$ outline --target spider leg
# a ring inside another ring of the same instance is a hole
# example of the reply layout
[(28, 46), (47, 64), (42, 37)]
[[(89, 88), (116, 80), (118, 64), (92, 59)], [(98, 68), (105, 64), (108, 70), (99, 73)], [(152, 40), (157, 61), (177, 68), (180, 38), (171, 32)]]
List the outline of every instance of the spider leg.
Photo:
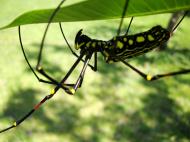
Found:
[(121, 29), (123, 22), (124, 18), (126, 14), (127, 9), (129, 0), (126, 0), (125, 3), (124, 8), (122, 12), (122, 16), (120, 22), (117, 32), (117, 36), (119, 36), (121, 31)]
[(74, 56), (78, 58), (80, 56), (78, 55), (77, 54), (77, 53), (73, 51), (73, 50), (68, 41), (66, 38), (65, 34), (64, 34), (61, 22), (59, 22), (59, 26), (64, 39), (71, 52)]
[(172, 35), (173, 33), (178, 27), (185, 17), (189, 12), (190, 11), (185, 11), (184, 15), (182, 17), (179, 21), (173, 28), (171, 32)]
[(38, 67), (37, 70), (38, 72), (42, 74), (42, 75), (48, 79), (48, 80), (41, 79), (36, 73), (32, 67), (29, 61), (28, 60), (27, 56), (26, 55), (22, 41), (21, 33), (20, 26), (18, 27), (19, 39), (20, 43), (22, 52), (27, 63), (30, 69), (35, 76), (38, 80), (40, 82), (46, 83), (49, 84), (56, 84), (57, 86), (58, 82), (57, 81), (48, 75), (47, 74), (43, 69)]
[[(84, 55), (84, 53), (82, 53), (70, 69), (66, 75), (59, 84), (53, 89), (52, 89), (50, 94), (46, 96), (37, 104), (32, 108), (34, 109), (32, 109), (22, 117), (16, 121), (10, 126), (2, 130), (0, 130), (0, 133), (2, 133), (11, 129), (18, 126), (23, 122), (30, 116), (43, 104), (48, 100), (51, 99), (62, 86), (58, 85), (60, 84), (63, 84), (70, 75), (75, 68), (77, 66), (81, 59)], [(68, 88), (63, 88), (66, 89)]]
[(51, 15), (46, 28), (44, 33), (40, 47), (40, 49), (38, 57), (38, 61), (36, 67), (37, 71), (42, 74), (42, 75), (48, 79), (48, 81), (42, 79), (38, 77), (38, 76), (35, 72), (33, 68), (31, 66), (26, 56), (23, 46), (21, 36), (20, 29), (20, 25), (18, 29), (19, 29), (19, 38), (21, 46), (22, 51), (24, 55), (24, 57), (27, 63), (31, 70), (38, 80), (38, 81), (50, 84), (54, 84), (58, 85), (58, 82), (47, 74), (40, 65), (41, 60), (42, 56), (42, 52), (43, 48), (46, 35), (49, 27), (54, 17), (60, 8), (62, 4), (63, 4), (65, 0), (62, 0)]
[(128, 35), (129, 30), (132, 23), (134, 17), (131, 17), (130, 22), (129, 24), (126, 32), (125, 35)]
[[(96, 72), (97, 70), (97, 52), (95, 52), (94, 55), (94, 65), (92, 69), (91, 67), (92, 70)], [(81, 80), (81, 83), (80, 83), (78, 88), (80, 88), (82, 84), (83, 80), (83, 77)]]
[[(97, 71), (97, 52), (94, 53), (94, 65), (92, 69), (94, 71), (96, 72)], [(81, 87), (83, 81), (83, 76), (81, 80), (81, 81), (78, 87), (78, 88)], [(90, 57), (91, 58), (91, 57)], [(84, 75), (83, 75), (84, 76)]]
[[(97, 71), (97, 52), (94, 53), (94, 65), (93, 68), (92, 67), (93, 71)], [(79, 75), (82, 76), (81, 78), (81, 81), (79, 82), (79, 85), (77, 87), (74, 87), (74, 88), (80, 88), (82, 86), (83, 79), (84, 77), (83, 76), (84, 76), (84, 72), (83, 75)], [(78, 83), (75, 83), (75, 84), (64, 84), (64, 86), (72, 87), (75, 86), (76, 84), (78, 84)], [(86, 65), (86, 63), (84, 63), (84, 66)], [(86, 67), (83, 67), (83, 68), (86, 68)], [(75, 89), (75, 92), (76, 92), (76, 89)], [(83, 72), (83, 71), (80, 71)], [(89, 64), (87, 63), (87, 64)], [(85, 62), (86, 62), (86, 61)], [(89, 61), (88, 61), (89, 62)], [(82, 69), (83, 70), (83, 69)]]
[[(125, 16), (127, 11), (129, 0), (126, 0), (125, 3), (123, 10), (121, 19), (119, 25), (117, 32), (117, 36), (119, 36), (121, 31), (121, 29), (124, 19)], [(128, 35), (128, 32), (132, 23), (133, 19), (133, 18), (132, 16), (126, 32), (125, 34)]]
[(47, 25), (45, 29), (45, 31), (43, 35), (40, 47), (40, 49), (38, 57), (38, 61), (36, 67), (37, 69), (41, 67), (40, 65), (42, 56), (43, 46), (44, 48), (44, 43), (48, 30), (51, 23), (54, 17), (59, 10), (61, 6), (64, 2), (66, 0), (62, 0), (53, 12), (50, 16), (50, 18)]
[(74, 94), (79, 87), (81, 87), (83, 80), (86, 69), (91, 58), (93, 53), (89, 53), (91, 54), (86, 55), (84, 62), (84, 64), (79, 76), (76, 82), (73, 86), (68, 88), (66, 91), (68, 93), (72, 95)]
[(134, 71), (137, 73), (146, 80), (149, 81), (158, 80), (158, 79), (166, 77), (179, 75), (186, 74), (190, 73), (190, 69), (186, 69), (173, 72), (165, 73), (166, 74), (161, 74), (151, 75), (143, 73), (143, 72), (131, 65), (127, 62), (123, 60), (120, 61), (129, 67)]
[(78, 59), (77, 57), (77, 59), (70, 69), (59, 84), (60, 84), (63, 89), (68, 93), (68, 88), (72, 88), (75, 84), (69, 84), (64, 82), (67, 80), (67, 79), (71, 74), (76, 67), (79, 63), (85, 54), (86, 53), (82, 52), (79, 57)]
[[(51, 81), (52, 82), (54, 82), (54, 84), (59, 85), (57, 81), (48, 75), (43, 69), (40, 64), (41, 64), (42, 53), (44, 45), (44, 43), (49, 27), (54, 17), (59, 10), (61, 6), (64, 2), (66, 0), (62, 0), (50, 16), (50, 18), (47, 25), (44, 33), (42, 39), (40, 47), (40, 50), (38, 55), (38, 59), (36, 67), (36, 70), (40, 73), (45, 77)], [(33, 72), (35, 75), (34, 71)], [(35, 76), (37, 77), (36, 74)]]
[(56, 92), (55, 89), (53, 89), (50, 94), (50, 95), (45, 96), (40, 102), (33, 107), (33, 109), (32, 109), (22, 117), (16, 121), (10, 126), (2, 130), (0, 130), (0, 133), (7, 131), (13, 128), (18, 126), (23, 122), (30, 116), (44, 103), (48, 100), (52, 98)]
[(97, 52), (95, 52), (94, 55), (94, 65), (92, 69), (93, 71), (97, 71)]

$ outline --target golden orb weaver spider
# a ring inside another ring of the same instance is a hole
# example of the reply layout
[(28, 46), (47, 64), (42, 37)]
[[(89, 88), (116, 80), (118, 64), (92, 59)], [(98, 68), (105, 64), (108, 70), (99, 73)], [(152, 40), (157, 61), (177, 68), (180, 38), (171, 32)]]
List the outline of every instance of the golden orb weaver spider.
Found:
[[(190, 69), (181, 70), (164, 74), (158, 74), (153, 76), (144, 73), (138, 69), (127, 62), (126, 59), (138, 56), (146, 53), (152, 50), (165, 42), (169, 40), (170, 37), (174, 31), (179, 25), (184, 18), (187, 13), (187, 11), (181, 19), (176, 25), (171, 32), (168, 31), (160, 26), (156, 26), (147, 31), (133, 35), (128, 35), (129, 28), (133, 20), (133, 16), (125, 34), (120, 36), (120, 32), (122, 25), (127, 9), (128, 4), (129, 0), (126, 0), (119, 27), (117, 32), (117, 36), (113, 37), (112, 39), (107, 41), (92, 39), (86, 35), (82, 34), (82, 29), (77, 34), (75, 40), (75, 49), (80, 50), (80, 54), (78, 55), (75, 53), (67, 41), (65, 37), (61, 23), (59, 23), (62, 34), (70, 49), (73, 55), (77, 57), (77, 59), (70, 69), (61, 81), (57, 81), (52, 77), (45, 72), (41, 66), (42, 53), (44, 45), (45, 38), (49, 27), (54, 17), (61, 6), (65, 0), (62, 0), (58, 6), (52, 14), (50, 18), (44, 33), (40, 48), (37, 65), (36, 66), (36, 70), (48, 80), (44, 80), (39, 77), (30, 64), (26, 55), (22, 42), (20, 27), (18, 28), (21, 47), (25, 59), (27, 63), (31, 70), (38, 80), (40, 82), (51, 84), (55, 85), (55, 88), (51, 90), (50, 94), (45, 97), (29, 112), (25, 116), (18, 120), (14, 122), (11, 126), (0, 131), (1, 133), (18, 126), (39, 108), (45, 102), (53, 97), (59, 89), (62, 89), (69, 94), (73, 95), (82, 84), (85, 73), (87, 67), (90, 66), (93, 71), (97, 71), (97, 54), (100, 53), (104, 56), (106, 63), (115, 62), (121, 62), (130, 68), (146, 80), (149, 81), (156, 80), (164, 77), (177, 75), (189, 73)], [(67, 84), (65, 82), (71, 74), (72, 72), (77, 66), (81, 60), (84, 64), (76, 83), (72, 84)], [(89, 64), (90, 59), (94, 56), (94, 65)]]

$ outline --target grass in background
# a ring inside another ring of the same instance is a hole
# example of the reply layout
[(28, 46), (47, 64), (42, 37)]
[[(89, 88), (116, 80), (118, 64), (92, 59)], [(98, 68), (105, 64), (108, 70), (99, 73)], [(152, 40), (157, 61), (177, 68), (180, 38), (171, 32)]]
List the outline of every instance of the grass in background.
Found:
[[(98, 141), (114, 141), (123, 142), (130, 141), (134, 142), (145, 141), (152, 142), (157, 141), (166, 142), (164, 141), (176, 142), (174, 141), (186, 142), (190, 140), (190, 92), (190, 75), (162, 79), (155, 82), (147, 82), (131, 70), (120, 63), (110, 64), (105, 63), (99, 55), (98, 72), (94, 72), (88, 69), (85, 76), (83, 85), (74, 96), (66, 95), (63, 91), (59, 91), (58, 94), (35, 113), (21, 125), (15, 129), (0, 135), (0, 142), (39, 142), (43, 141), (50, 142), (71, 141), (69, 142)], [(0, 50), (1, 54), (0, 61), (0, 88), (1, 92), (0, 107), (0, 128), (6, 127), (27, 112), (51, 90), (52, 86), (44, 84), (38, 83), (34, 76), (29, 69), (25, 61), (21, 52), (16, 28), (0, 31)], [(144, 71), (151, 74), (162, 73), (184, 67), (190, 67), (189, 44), (189, 39), (190, 29), (188, 28), (190, 20), (186, 18), (176, 32), (170, 43), (168, 50), (161, 52), (155, 51), (143, 56), (128, 61)], [(60, 32), (57, 24), (53, 24), (48, 34), (46, 45), (43, 55), (43, 66), (51, 74), (59, 80), (63, 77), (76, 59), (70, 52), (65, 43)], [(69, 42), (73, 45), (74, 39), (76, 34), (79, 29), (83, 28), (85, 34), (89, 34), (93, 38), (98, 38), (107, 40), (111, 38), (115, 35), (119, 21), (113, 20), (111, 21), (77, 22), (78, 23), (63, 23), (64, 30)], [(35, 67), (38, 51), (45, 25), (30, 25), (22, 27), (23, 43), (27, 50), (27, 54), (34, 68)], [(135, 18), (130, 33), (140, 32), (148, 29), (164, 20), (165, 26), (170, 15), (156, 15), (152, 16)], [(71, 77), (69, 81), (75, 81), (83, 64), (80, 64)], [(128, 24), (126, 19), (125, 24), (125, 30)]]

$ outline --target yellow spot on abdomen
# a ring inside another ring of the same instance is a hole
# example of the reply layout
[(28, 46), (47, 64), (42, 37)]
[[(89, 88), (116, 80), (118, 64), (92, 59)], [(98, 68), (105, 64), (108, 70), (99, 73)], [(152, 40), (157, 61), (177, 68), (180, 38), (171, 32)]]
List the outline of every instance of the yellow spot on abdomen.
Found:
[(131, 45), (133, 44), (133, 40), (130, 39), (128, 42), (130, 46)]
[(127, 38), (122, 39), (124, 40), (125, 43), (127, 40)]
[(118, 41), (117, 42), (117, 48), (118, 48), (122, 49), (124, 45), (122, 42)]
[(145, 38), (142, 36), (138, 36), (136, 39), (137, 42), (144, 42)]
[(93, 48), (97, 47), (96, 46), (96, 42), (93, 42), (92, 45)]
[(148, 37), (148, 38), (149, 41), (153, 41), (154, 39), (154, 37), (153, 36), (149, 34)]
[(88, 42), (86, 45), (86, 47), (90, 47), (91, 42)]

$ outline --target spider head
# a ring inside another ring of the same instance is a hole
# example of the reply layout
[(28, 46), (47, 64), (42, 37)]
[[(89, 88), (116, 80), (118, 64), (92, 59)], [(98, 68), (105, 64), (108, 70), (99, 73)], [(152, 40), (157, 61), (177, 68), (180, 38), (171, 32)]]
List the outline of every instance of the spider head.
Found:
[(155, 26), (154, 27), (150, 29), (150, 35), (148, 35), (148, 40), (151, 41), (151, 40), (154, 41), (152, 40), (159, 42), (160, 42), (160, 44), (165, 42), (169, 40), (170, 36), (170, 32), (167, 30), (163, 28), (159, 25)]
[(87, 36), (82, 34), (82, 30), (83, 29), (79, 30), (75, 38), (75, 48), (76, 50), (80, 49), (85, 48), (86, 44), (87, 43), (92, 39)]

